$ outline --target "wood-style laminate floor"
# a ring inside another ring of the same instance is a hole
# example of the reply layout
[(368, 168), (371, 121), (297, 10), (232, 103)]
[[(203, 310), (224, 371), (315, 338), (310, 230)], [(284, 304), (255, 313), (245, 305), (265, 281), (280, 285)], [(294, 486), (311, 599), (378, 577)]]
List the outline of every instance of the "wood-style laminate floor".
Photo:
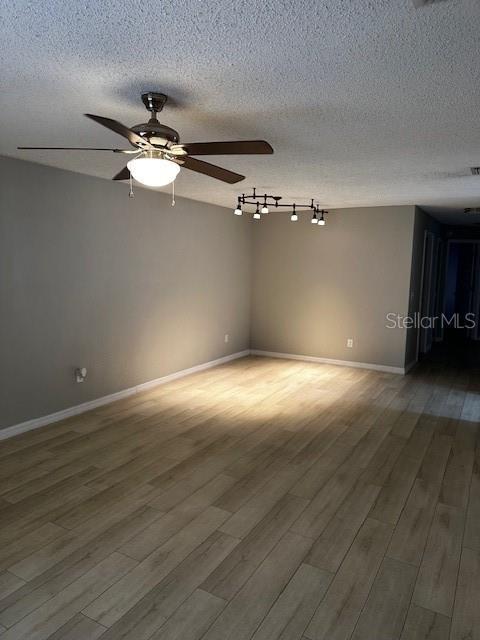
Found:
[(148, 392), (0, 443), (0, 640), (148, 640), (448, 640), (480, 639), (480, 456), (479, 452), (480, 382), (477, 371), (453, 368), (440, 361), (422, 365), (406, 377), (364, 370), (259, 358), (248, 358), (164, 385)]

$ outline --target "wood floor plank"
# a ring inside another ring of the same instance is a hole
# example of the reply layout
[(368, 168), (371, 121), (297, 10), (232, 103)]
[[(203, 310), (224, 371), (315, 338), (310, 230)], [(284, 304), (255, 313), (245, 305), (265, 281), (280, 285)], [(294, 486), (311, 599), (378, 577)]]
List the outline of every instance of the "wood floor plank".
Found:
[(393, 467), (405, 446), (406, 442), (404, 438), (393, 435), (390, 433), (383, 440), (375, 454), (370, 461), (361, 477), (362, 483), (375, 485), (382, 487), (385, 485)]
[[(155, 498), (150, 503), (151, 506), (165, 512), (181, 511), (213, 505), (218, 506), (219, 498), (229, 491), (235, 482), (233, 478), (224, 473), (219, 473), (202, 484), (195, 481), (191, 483), (188, 478), (175, 483), (172, 487)], [(226, 508), (221, 510), (228, 511)]]
[(26, 449), (15, 452), (2, 461), (0, 468), (0, 479), (4, 479), (23, 470), (23, 469), (31, 467), (38, 463), (54, 457), (53, 453), (48, 450), (42, 448), (38, 448), (34, 445)]
[(24, 585), (25, 581), (20, 578), (12, 573), (8, 571), (2, 571), (0, 574), (0, 599), (7, 597), (11, 593), (16, 591)]
[(301, 564), (253, 636), (251, 640), (298, 640), (302, 635), (316, 608), (323, 597), (332, 579), (332, 574), (306, 564)]
[[(120, 552), (140, 561), (144, 559), (195, 518), (206, 508), (216, 502), (217, 498), (230, 488), (235, 480), (223, 474), (220, 474), (190, 495), (151, 525), (140, 532), (121, 547)], [(152, 504), (158, 504), (156, 499)], [(185, 494), (182, 489), (182, 496)]]
[[(0, 544), (6, 544), (33, 531), (47, 522), (53, 522), (74, 505), (79, 504), (93, 495), (94, 491), (79, 483), (79, 477), (73, 477), (49, 488), (43, 492), (29, 497), (19, 503), (9, 505), (2, 510), (2, 523), (0, 527)], [(85, 473), (91, 472), (89, 467)]]
[(360, 615), (385, 552), (392, 530), (390, 525), (371, 519), (367, 519), (357, 535), (347, 555), (335, 576), (325, 596), (308, 626), (304, 635), (311, 640), (347, 640), (350, 636)]
[(94, 535), (88, 539), (80, 536), (72, 551), (65, 557), (62, 553), (62, 558), (47, 570), (28, 582), (21, 588), (0, 602), (0, 618), (8, 627), (13, 624), (55, 595), (59, 593), (74, 581), (93, 568), (110, 554), (126, 540), (148, 524), (157, 514), (147, 507), (141, 507), (122, 519), (118, 519), (110, 526), (100, 531), (96, 530)]
[(348, 457), (351, 454), (352, 448), (348, 446), (339, 444), (335, 444), (327, 448), (325, 452), (311, 468), (302, 477), (291, 490), (292, 494), (309, 500), (316, 496), (318, 492), (327, 482), (338, 468)]
[(452, 438), (441, 435), (438, 439), (434, 439), (423, 461), (417, 478), (414, 483), (412, 490), (405, 504), (392, 538), (388, 551), (389, 556), (418, 566), (421, 561), (431, 523), (434, 515), (446, 465), (450, 455)]
[(363, 483), (359, 483), (345, 500), (325, 529), (313, 545), (306, 561), (311, 565), (332, 573), (337, 571), (360, 528), (364, 522), (380, 490), (380, 487)]
[(446, 468), (445, 473), (440, 492), (439, 501), (445, 504), (462, 509), (466, 509), (468, 501), (472, 473), (474, 460), (474, 452), (472, 447), (466, 447), (454, 442), (452, 449)]
[(153, 588), (185, 558), (222, 524), (228, 516), (228, 513), (214, 507), (209, 507), (186, 527), (160, 547), (114, 585), (108, 589), (83, 611), (84, 614), (106, 626), (111, 626), (136, 604), (149, 591)]
[(480, 609), (479, 605), (480, 583), (480, 551), (464, 548), (462, 554), (460, 569), (451, 630), (450, 640), (480, 640)]
[(388, 477), (384, 486), (379, 494), (378, 498), (370, 513), (371, 517), (387, 523), (395, 524), (399, 518), (417, 474), (421, 464), (420, 460), (401, 454)]
[[(147, 640), (151, 634), (161, 627), (189, 597), (206, 578), (231, 552), (240, 541), (220, 532), (215, 531), (162, 580), (155, 586), (134, 606), (114, 624), (101, 640)], [(221, 600), (223, 606), (225, 602)]]
[(60, 628), (81, 609), (89, 604), (99, 594), (133, 568), (135, 561), (115, 552), (93, 569), (74, 582), (65, 589), (11, 627), (3, 635), (2, 640), (18, 640), (22, 639), (37, 640), (44, 640)]
[(10, 455), (30, 447), (43, 448), (47, 449), (60, 441), (66, 441), (78, 437), (78, 433), (69, 429), (71, 428), (67, 421), (62, 421), (62, 423), (56, 423), (52, 425), (48, 425), (33, 432), (26, 432), (6, 441), (2, 442), (0, 449), (0, 458), (8, 459)]
[[(26, 484), (32, 483), (33, 481), (42, 479), (45, 475), (49, 474), (62, 467), (68, 467), (72, 462), (65, 463), (60, 457), (45, 458), (40, 462), (21, 470), (21, 472), (15, 473), (0, 479), (0, 495), (4, 494), (19, 488)], [(84, 467), (93, 466), (90, 460), (87, 461), (83, 460)]]
[[(221, 530), (225, 533), (242, 539), (248, 536), (253, 530), (267, 515), (275, 506), (289, 491), (292, 486), (302, 473), (302, 469), (292, 464), (286, 464), (262, 489), (256, 493), (241, 507), (222, 525)], [(297, 502), (306, 506), (308, 501), (299, 497)]]
[(65, 534), (65, 530), (61, 527), (52, 523), (48, 522), (27, 534), (5, 545), (0, 548), (0, 569), (7, 568), (15, 564), (55, 539)]
[[(225, 601), (204, 591), (198, 589), (180, 606), (172, 617), (156, 632), (150, 638), (150, 640), (199, 640), (208, 629), (225, 606)], [(115, 636), (119, 638), (122, 636)]]
[(413, 602), (423, 607), (451, 618), (459, 566), (464, 524), (464, 512), (448, 505), (438, 504), (418, 575), (413, 598)]
[(228, 600), (233, 597), (281, 538), (306, 505), (306, 501), (296, 497), (288, 495), (281, 499), (259, 524), (251, 531), (233, 551), (205, 581), (201, 586), (201, 588), (221, 598)]
[(334, 516), (340, 505), (353, 489), (357, 482), (361, 474), (361, 470), (353, 468), (349, 465), (347, 458), (347, 462), (343, 464), (310, 502), (292, 527), (292, 531), (304, 536), (314, 539), (321, 535), (330, 521)]
[(94, 492), (94, 494), (71, 509), (67, 511), (59, 518), (55, 520), (55, 523), (68, 529), (73, 529), (87, 519), (94, 516), (103, 509), (104, 505), (123, 497), (131, 491), (136, 490), (139, 485), (147, 484), (161, 472), (175, 464), (175, 461), (167, 459), (160, 459), (147, 467), (141, 469), (134, 474), (109, 488), (99, 492)]
[(312, 542), (298, 535), (287, 532), (256, 570), (250, 578), (235, 594), (212, 626), (204, 636), (204, 640), (248, 640), (252, 635), (270, 608), (284, 588), (301, 562), (309, 548)]
[(385, 558), (381, 565), (364, 608), (352, 636), (352, 640), (378, 640), (385, 639), (396, 640), (400, 637), (409, 606), (417, 572), (416, 568), (403, 562)]
[(438, 487), (433, 487), (418, 478), (414, 484), (390, 543), (387, 553), (390, 557), (419, 566), (420, 564), (437, 503)]
[(97, 640), (107, 629), (96, 622), (79, 613), (74, 616), (64, 625), (49, 637), (48, 640)]
[(423, 608), (414, 604), (412, 604), (409, 610), (401, 637), (401, 640), (448, 640), (450, 631), (450, 618)]
[[(121, 524), (114, 526), (114, 531), (110, 527), (104, 535), (101, 529), (92, 529), (91, 536), (79, 536), (77, 532), (66, 533), (14, 565), (10, 567), (10, 571), (16, 575), (26, 580), (30, 580), (42, 574), (50, 568), (80, 549), (84, 548), (86, 543), (89, 544), (89, 551), (93, 554), (103, 540), (109, 544), (109, 551), (113, 550), (121, 533), (122, 529)], [(127, 535), (131, 535), (136, 531), (145, 527), (163, 515), (152, 508), (143, 507), (129, 515), (126, 525), (128, 531)]]
[(50, 487), (68, 478), (80, 474), (79, 479), (81, 484), (86, 484), (90, 478), (98, 473), (97, 469), (90, 467), (89, 475), (85, 477), (82, 472), (87, 472), (89, 466), (86, 461), (77, 462), (79, 461), (59, 467), (52, 471), (30, 481), (13, 490), (3, 494), (2, 498), (12, 503), (17, 503)]
[(480, 551), (480, 429), (477, 432), (477, 441), (475, 450), (474, 459), (467, 510), (466, 524), (464, 538), (464, 544), (466, 547)]
[(269, 455), (274, 460), (265, 461), (249, 474), (238, 481), (218, 499), (214, 505), (232, 513), (237, 511), (252, 497), (261, 490), (266, 483), (272, 481), (276, 475), (285, 464), (285, 459), (280, 455), (276, 453)]

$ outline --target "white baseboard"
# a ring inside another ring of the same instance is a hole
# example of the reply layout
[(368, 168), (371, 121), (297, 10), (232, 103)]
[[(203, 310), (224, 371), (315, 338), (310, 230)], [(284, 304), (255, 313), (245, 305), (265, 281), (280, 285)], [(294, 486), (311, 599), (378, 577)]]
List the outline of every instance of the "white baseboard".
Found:
[(397, 367), (333, 359), (311, 356), (282, 353), (259, 350), (252, 350), (248, 349), (204, 363), (125, 389), (115, 393), (92, 400), (45, 416), (38, 417), (0, 430), (0, 441), (62, 420), (88, 411), (93, 409), (116, 401), (185, 376), (208, 369), (233, 360), (251, 355), (276, 358), (297, 360), (325, 364), (368, 369), (402, 375), (409, 371), (417, 362), (413, 362), (405, 367)]
[(353, 361), (339, 360), (313, 356), (300, 355), (274, 352), (259, 350), (252, 350), (249, 352), (253, 355), (276, 358), (297, 360), (316, 363), (336, 365), (348, 367), (361, 368), (390, 373), (404, 375), (406, 371), (404, 367), (398, 367), (369, 363), (365, 363)]
[(229, 355), (157, 378), (124, 390), (83, 403), (54, 413), (29, 420), (0, 430), (0, 440), (6, 439), (44, 426), (88, 411), (95, 408), (135, 394), (191, 374), (223, 364), (236, 359), (248, 356), (251, 350), (248, 349), (243, 351), (234, 353)]

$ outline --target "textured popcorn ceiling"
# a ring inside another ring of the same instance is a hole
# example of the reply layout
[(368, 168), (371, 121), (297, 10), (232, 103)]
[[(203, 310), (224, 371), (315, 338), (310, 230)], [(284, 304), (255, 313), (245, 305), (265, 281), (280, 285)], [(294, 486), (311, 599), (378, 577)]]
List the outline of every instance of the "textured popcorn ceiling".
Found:
[(145, 121), (146, 112), (139, 98), (143, 90), (161, 90), (172, 96), (160, 119), (180, 132), (183, 141), (265, 138), (274, 146), (275, 156), (211, 158), (215, 162), (247, 175), (246, 182), (231, 186), (183, 170), (176, 183), (177, 193), (194, 199), (231, 206), (237, 193), (253, 185), (290, 197), (315, 197), (326, 207), (401, 204), (414, 203), (449, 211), (448, 220), (454, 219), (457, 207), (480, 206), (480, 178), (471, 176), (468, 167), (480, 164), (480, 64), (480, 2), (476, 0), (451, 0), (415, 9), (411, 0), (128, 0), (32, 0), (3, 0), (0, 10), (2, 53), (1, 72), (0, 153), (107, 178), (120, 169), (125, 158), (103, 152), (17, 152), (16, 145), (122, 146), (121, 138), (81, 116), (84, 111), (109, 116), (130, 125)]

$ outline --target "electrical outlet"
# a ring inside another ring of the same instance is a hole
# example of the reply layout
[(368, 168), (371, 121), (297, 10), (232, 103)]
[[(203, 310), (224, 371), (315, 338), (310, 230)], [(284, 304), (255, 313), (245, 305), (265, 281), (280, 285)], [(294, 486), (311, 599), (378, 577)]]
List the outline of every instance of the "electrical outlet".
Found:
[(353, 348), (353, 338), (348, 338), (347, 341), (347, 348)]
[(224, 342), (227, 343), (229, 342), (229, 334), (225, 334), (224, 338)]
[(75, 378), (77, 383), (82, 383), (84, 382), (87, 375), (87, 370), (84, 366), (83, 368), (76, 368), (75, 371)]

